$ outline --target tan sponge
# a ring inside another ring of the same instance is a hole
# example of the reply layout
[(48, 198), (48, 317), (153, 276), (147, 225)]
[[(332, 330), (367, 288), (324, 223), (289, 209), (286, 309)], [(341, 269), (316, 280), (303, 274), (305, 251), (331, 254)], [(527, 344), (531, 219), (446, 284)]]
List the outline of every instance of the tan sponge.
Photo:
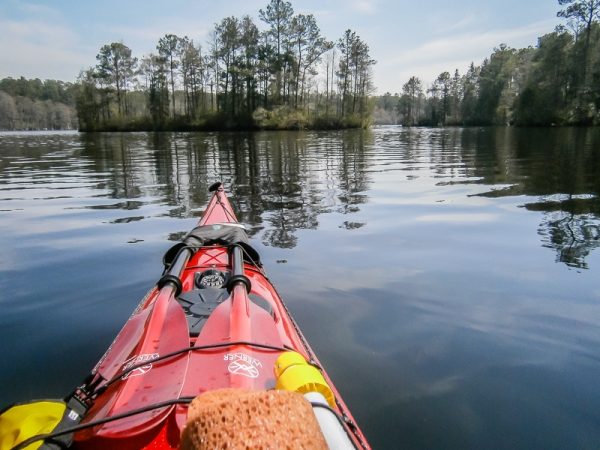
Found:
[(228, 449), (292, 449), (324, 449), (328, 448), (310, 404), (300, 393), (284, 391), (256, 391), (227, 389), (205, 392), (193, 400), (189, 407), (186, 425), (182, 432), (181, 443), (181, 450)]

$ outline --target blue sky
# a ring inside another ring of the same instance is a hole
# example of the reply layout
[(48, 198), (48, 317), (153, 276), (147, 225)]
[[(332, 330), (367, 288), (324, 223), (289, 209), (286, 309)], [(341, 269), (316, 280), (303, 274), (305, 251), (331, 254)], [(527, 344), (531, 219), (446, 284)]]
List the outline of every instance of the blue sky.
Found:
[[(427, 84), (444, 71), (465, 73), (471, 60), (479, 65), (501, 42), (517, 48), (535, 45), (539, 36), (552, 31), (560, 21), (555, 15), (559, 8), (557, 0), (508, 0), (492, 2), (479, 0), (428, 0), (424, 1), (392, 0), (294, 0), (292, 4), (296, 13), (314, 14), (324, 36), (335, 41), (350, 27), (370, 46), (372, 57), (378, 61), (374, 71), (374, 79), (378, 94), (400, 92), (403, 85), (411, 75), (418, 76)], [(104, 1), (72, 0), (0, 0), (0, 78), (9, 76), (74, 81), (80, 70), (95, 64), (95, 56), (102, 45), (121, 40), (139, 57), (155, 50), (157, 40), (167, 33), (190, 37), (197, 43), (205, 45), (209, 31), (224, 17), (250, 15), (262, 29), (263, 25), (258, 19), (258, 11), (265, 8), (269, 0), (108, 0)]]

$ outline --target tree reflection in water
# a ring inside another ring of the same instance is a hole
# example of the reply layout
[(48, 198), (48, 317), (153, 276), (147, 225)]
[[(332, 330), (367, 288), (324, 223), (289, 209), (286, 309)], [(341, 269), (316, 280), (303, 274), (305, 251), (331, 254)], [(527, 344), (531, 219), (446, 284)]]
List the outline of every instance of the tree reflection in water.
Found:
[[(484, 184), (509, 186), (503, 189), (496, 189), (479, 195), (487, 197), (505, 197), (520, 196), (537, 197), (537, 201), (525, 203), (526, 210), (543, 213), (538, 233), (542, 238), (542, 246), (556, 251), (556, 261), (578, 269), (587, 269), (586, 257), (599, 245), (600, 203), (600, 132), (595, 129), (517, 129), (499, 128), (487, 133), (475, 133), (479, 141), (476, 147), (478, 158), (488, 160), (486, 165), (475, 164), (474, 174), (481, 177), (480, 183)], [(464, 132), (463, 139), (470, 134)]]
[(556, 261), (564, 263), (571, 267), (587, 270), (588, 266), (585, 260), (592, 250), (600, 246), (600, 220), (595, 216), (591, 214), (585, 215), (573, 215), (567, 212), (559, 211), (560, 212), (545, 213), (543, 222), (539, 232), (543, 237), (542, 240), (544, 247), (551, 248), (557, 252), (557, 256)]
[(538, 232), (542, 237), (543, 246), (555, 250), (557, 254), (556, 261), (578, 269), (589, 269), (585, 260), (592, 250), (600, 246), (600, 220), (595, 213), (597, 208), (595, 196), (587, 195), (554, 195), (541, 197), (538, 202), (524, 205), (528, 210), (542, 212), (543, 219)]
[[(292, 249), (297, 243), (296, 231), (300, 229), (317, 229), (319, 215), (335, 210), (346, 214), (359, 211), (359, 205), (369, 201), (365, 193), (369, 188), (368, 164), (365, 148), (372, 140), (371, 132), (358, 130), (344, 132), (185, 133), (111, 134), (82, 134), (83, 154), (94, 161), (96, 171), (112, 174), (100, 188), (109, 190), (113, 198), (140, 199), (151, 198), (169, 206), (167, 215), (174, 218), (198, 217), (207, 201), (207, 187), (218, 179), (225, 183), (239, 220), (246, 225), (250, 236), (261, 234), (263, 245)], [(175, 233), (171, 238), (176, 239), (179, 234)], [(138, 204), (147, 204), (141, 199)]]
[[(600, 214), (600, 131), (596, 129), (526, 129), (500, 128), (410, 129), (397, 127), (388, 131), (353, 130), (340, 132), (178, 133), (81, 134), (81, 159), (85, 160), (90, 178), (99, 180), (94, 188), (108, 191), (111, 198), (120, 199), (118, 209), (135, 209), (150, 202), (168, 206), (159, 213), (178, 218), (198, 217), (208, 200), (206, 188), (216, 180), (224, 182), (233, 201), (239, 220), (247, 225), (250, 236), (257, 236), (265, 245), (283, 248), (296, 247), (298, 230), (318, 228), (320, 215), (328, 213), (354, 214), (369, 200), (367, 193), (373, 182), (373, 173), (391, 168), (405, 174), (407, 180), (416, 180), (430, 170), (437, 187), (478, 184), (488, 186), (490, 190), (475, 195), (493, 198), (524, 196), (527, 210), (541, 213), (542, 220), (539, 231), (543, 245), (556, 251), (558, 261), (577, 268), (587, 268), (585, 258), (598, 244), (598, 218)], [(354, 230), (366, 224), (344, 219), (339, 227)], [(123, 199), (127, 199), (128, 207), (122, 207)], [(141, 216), (128, 214), (124, 219)]]

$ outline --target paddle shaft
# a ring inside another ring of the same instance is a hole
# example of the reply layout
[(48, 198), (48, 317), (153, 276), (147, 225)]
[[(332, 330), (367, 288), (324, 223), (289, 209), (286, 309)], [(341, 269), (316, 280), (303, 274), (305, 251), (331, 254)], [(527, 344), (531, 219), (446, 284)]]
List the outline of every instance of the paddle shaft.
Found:
[[(241, 247), (233, 246), (230, 252), (230, 263), (232, 271), (232, 276), (228, 285), (231, 295), (232, 304), (230, 314), (230, 339), (233, 341), (250, 341), (252, 337), (251, 319), (248, 293), (250, 290), (250, 281), (244, 274), (243, 252)], [(239, 389), (253, 389), (253, 380), (245, 376), (237, 374), (232, 374), (231, 381), (231, 387)], [(246, 352), (249, 350), (240, 345), (239, 350)]]

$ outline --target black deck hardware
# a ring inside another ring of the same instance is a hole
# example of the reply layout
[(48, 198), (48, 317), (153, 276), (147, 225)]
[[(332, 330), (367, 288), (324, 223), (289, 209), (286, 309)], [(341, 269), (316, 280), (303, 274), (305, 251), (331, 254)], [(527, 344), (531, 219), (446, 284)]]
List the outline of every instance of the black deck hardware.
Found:
[(213, 192), (220, 188), (222, 185), (223, 184), (219, 181), (214, 183), (208, 188), (209, 192)]
[[(188, 325), (188, 329), (192, 337), (198, 336), (202, 330), (206, 322), (214, 310), (225, 300), (229, 298), (229, 294), (225, 288), (203, 288), (182, 292), (177, 298), (178, 303), (181, 305), (185, 313)], [(267, 312), (270, 316), (274, 318), (274, 312), (272, 307), (268, 300), (256, 294), (249, 294), (249, 300)]]

